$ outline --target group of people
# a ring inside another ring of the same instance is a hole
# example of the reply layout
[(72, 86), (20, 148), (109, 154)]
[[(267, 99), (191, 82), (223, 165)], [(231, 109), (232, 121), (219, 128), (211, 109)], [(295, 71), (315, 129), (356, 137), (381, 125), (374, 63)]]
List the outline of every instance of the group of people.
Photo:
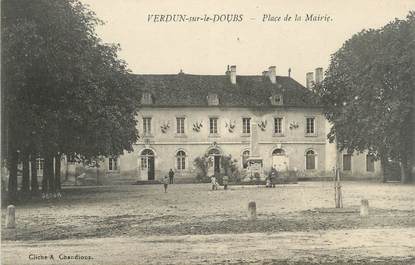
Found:
[[(275, 188), (276, 181), (278, 177), (278, 171), (274, 168), (272, 168), (269, 174), (266, 179), (266, 187), (269, 188)], [(164, 190), (166, 194), (168, 186), (168, 185), (174, 183), (174, 172), (171, 168), (167, 176), (166, 174), (163, 178)], [(211, 175), (211, 180), (212, 190), (217, 190), (219, 185), (219, 184), (215, 175), (213, 175), (212, 177)], [(223, 187), (224, 185), (224, 190), (227, 190), (229, 182), (229, 178), (226, 174), (222, 179)]]
[[(216, 178), (214, 174), (213, 176), (211, 176), (212, 191), (213, 190), (217, 190), (219, 185), (219, 183), (218, 183)], [(224, 177), (223, 175), (222, 181), (224, 188), (224, 190), (227, 190), (229, 182), (229, 178), (226, 174)]]

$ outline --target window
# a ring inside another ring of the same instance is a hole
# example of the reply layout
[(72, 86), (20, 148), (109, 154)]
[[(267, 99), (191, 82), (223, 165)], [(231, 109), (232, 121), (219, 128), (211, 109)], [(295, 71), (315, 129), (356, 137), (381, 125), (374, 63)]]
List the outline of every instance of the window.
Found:
[(109, 163), (109, 167), (108, 167), (110, 171), (113, 171), (118, 170), (118, 161), (117, 157), (113, 157), (108, 159)]
[(210, 94), (207, 96), (208, 102), (208, 104), (209, 106), (214, 105), (219, 105), (219, 99), (217, 94)]
[(274, 118), (274, 133), (277, 134), (282, 134), (283, 132), (282, 124), (283, 118), (279, 118), (281, 117), (277, 118)]
[(371, 155), (366, 155), (366, 168), (367, 172), (372, 172), (376, 171), (374, 169), (374, 157)]
[(141, 157), (141, 170), (144, 170), (148, 168), (148, 161), (147, 157)]
[(39, 171), (43, 170), (44, 164), (44, 159), (42, 159), (38, 158), (37, 160), (36, 158), (36, 169)]
[(241, 131), (245, 134), (249, 134), (251, 132), (250, 128), (251, 130), (250, 122), (251, 118), (244, 118), (242, 119), (243, 125), (243, 131)]
[(210, 134), (217, 134), (218, 132), (218, 128), (217, 126), (218, 122), (218, 118), (210, 118)]
[(272, 153), (273, 156), (285, 156), (285, 151), (283, 149), (279, 148), (275, 149), (274, 149)]
[(274, 105), (282, 105), (283, 103), (283, 99), (282, 95), (278, 94), (280, 95), (275, 95), (271, 96), (271, 104)]
[(248, 159), (250, 155), (250, 151), (249, 150), (245, 150), (242, 154), (242, 166), (245, 170), (248, 166)]
[(142, 95), (141, 100), (141, 104), (146, 105), (151, 104), (153, 103), (153, 99), (151, 93), (145, 92)]
[(316, 169), (316, 155), (314, 151), (312, 150), (310, 150), (306, 152), (306, 170), (312, 170)]
[(181, 118), (176, 118), (177, 132), (177, 134), (184, 134), (185, 132), (184, 126), (185, 118), (183, 117), (179, 117)]
[(143, 118), (143, 133), (146, 135), (150, 135), (151, 133), (151, 118), (147, 117), (145, 118)]
[(149, 160), (152, 158), (154, 158), (154, 153), (153, 151), (149, 149), (146, 149), (142, 151), (140, 155), (141, 155), (141, 170), (147, 170), (149, 167)]
[(315, 132), (315, 118), (306, 118), (306, 133), (309, 134), (314, 134)]
[(185, 170), (186, 168), (186, 155), (184, 151), (178, 151), (176, 155), (176, 165), (178, 170)]
[(352, 163), (351, 159), (352, 155), (350, 154), (344, 154), (343, 157), (343, 170), (346, 171), (350, 171), (352, 166)]

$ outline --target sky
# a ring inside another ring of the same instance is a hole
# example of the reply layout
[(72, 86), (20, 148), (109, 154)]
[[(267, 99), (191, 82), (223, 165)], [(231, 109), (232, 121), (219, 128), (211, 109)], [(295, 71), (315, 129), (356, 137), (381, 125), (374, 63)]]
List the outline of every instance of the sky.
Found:
[[(121, 44), (120, 58), (124, 59), (134, 74), (176, 74), (181, 70), (189, 74), (206, 74), (213, 75), (224, 74), (228, 65), (237, 65), (237, 75), (259, 75), (270, 66), (276, 66), (277, 75), (288, 76), (288, 68), (292, 69), (291, 76), (299, 82), (305, 85), (305, 74), (319, 67), (327, 68), (330, 62), (330, 55), (340, 48), (345, 41), (361, 30), (371, 28), (379, 28), (396, 18), (404, 19), (410, 10), (415, 10), (415, 0), (295, 0), (212, 0), (206, 1), (184, 0), (80, 0), (88, 5), (105, 24), (97, 28), (98, 35), (107, 43), (117, 43)], [(214, 19), (222, 15), (229, 15), (228, 18), (242, 21), (221, 22), (205, 21), (159, 22), (161, 18), (153, 15), (182, 15), (181, 18), (200, 17), (206, 16)], [(305, 21), (307, 15), (324, 17), (321, 21)], [(302, 19), (296, 21), (296, 15)], [(288, 22), (285, 18), (291, 17)]]

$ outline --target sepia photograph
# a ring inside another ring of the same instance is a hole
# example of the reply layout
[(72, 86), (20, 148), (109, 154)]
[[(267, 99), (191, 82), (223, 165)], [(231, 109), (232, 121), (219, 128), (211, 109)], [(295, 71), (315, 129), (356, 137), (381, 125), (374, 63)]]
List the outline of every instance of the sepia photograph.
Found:
[(204, 264), (309, 265), (415, 265), (415, 0), (207, 0), (0, 0), (1, 18), (1, 265), (75, 264), (79, 265)]

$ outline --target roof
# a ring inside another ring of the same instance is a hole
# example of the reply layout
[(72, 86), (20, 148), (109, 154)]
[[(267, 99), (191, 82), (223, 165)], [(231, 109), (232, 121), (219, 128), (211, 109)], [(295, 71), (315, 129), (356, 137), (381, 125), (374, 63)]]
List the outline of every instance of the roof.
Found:
[(219, 106), (228, 107), (276, 107), (271, 104), (270, 96), (278, 95), (282, 95), (283, 99), (283, 106), (287, 106), (318, 107), (316, 97), (312, 92), (290, 77), (284, 76), (276, 76), (276, 83), (272, 84), (268, 77), (264, 76), (236, 76), (236, 84), (231, 83), (229, 76), (225, 75), (196, 75), (180, 73), (179, 74), (161, 75), (156, 74), (134, 75), (138, 85), (143, 92), (151, 92), (153, 99), (153, 106), (163, 107), (185, 106), (208, 106), (208, 102), (207, 98), (208, 94), (217, 94), (219, 99)]

